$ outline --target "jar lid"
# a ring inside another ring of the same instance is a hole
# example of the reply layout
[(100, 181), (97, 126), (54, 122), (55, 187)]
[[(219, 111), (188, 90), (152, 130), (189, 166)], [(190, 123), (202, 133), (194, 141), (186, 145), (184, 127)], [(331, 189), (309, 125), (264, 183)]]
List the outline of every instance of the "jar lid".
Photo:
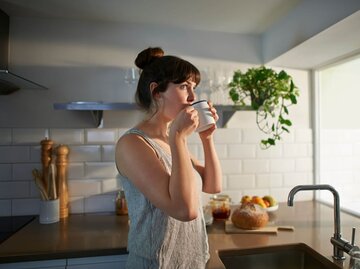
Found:
[(229, 195), (223, 194), (217, 194), (213, 196), (212, 195), (211, 200), (216, 201), (231, 201), (231, 199)]

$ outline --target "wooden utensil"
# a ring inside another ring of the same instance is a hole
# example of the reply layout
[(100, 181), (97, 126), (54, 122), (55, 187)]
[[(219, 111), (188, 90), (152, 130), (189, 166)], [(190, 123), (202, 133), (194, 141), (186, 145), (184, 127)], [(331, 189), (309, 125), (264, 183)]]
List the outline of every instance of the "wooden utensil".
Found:
[(33, 177), (36, 185), (37, 185), (38, 189), (39, 189), (42, 200), (49, 200), (49, 197), (46, 189), (43, 183), (41, 172), (36, 169), (33, 169), (32, 172)]

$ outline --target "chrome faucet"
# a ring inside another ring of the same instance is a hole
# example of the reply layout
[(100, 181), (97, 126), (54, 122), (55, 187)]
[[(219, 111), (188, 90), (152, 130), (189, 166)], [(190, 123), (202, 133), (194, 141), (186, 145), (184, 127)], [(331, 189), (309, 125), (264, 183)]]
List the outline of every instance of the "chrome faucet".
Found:
[(341, 237), (340, 214), (340, 198), (338, 193), (332, 186), (324, 184), (319, 185), (300, 185), (296, 186), (289, 192), (287, 204), (289, 206), (293, 206), (293, 202), (295, 194), (299, 191), (316, 190), (327, 190), (331, 191), (334, 197), (334, 233), (333, 237), (331, 237), (330, 241), (333, 246), (333, 258), (336, 260), (345, 260), (344, 252), (349, 253), (354, 247), (359, 248), (356, 246), (354, 246), (355, 228), (353, 228), (352, 233), (352, 245), (346, 240)]

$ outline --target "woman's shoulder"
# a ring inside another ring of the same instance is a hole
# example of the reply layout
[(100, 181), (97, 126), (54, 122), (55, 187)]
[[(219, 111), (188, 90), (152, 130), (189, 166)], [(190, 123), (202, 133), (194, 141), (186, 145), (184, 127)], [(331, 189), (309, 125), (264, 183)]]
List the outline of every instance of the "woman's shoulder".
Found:
[(149, 142), (149, 138), (148, 137), (144, 132), (139, 129), (135, 128), (132, 128), (127, 131), (121, 136), (117, 142), (116, 149), (117, 152), (124, 152), (128, 153), (134, 151), (142, 151), (145, 149), (152, 148)]

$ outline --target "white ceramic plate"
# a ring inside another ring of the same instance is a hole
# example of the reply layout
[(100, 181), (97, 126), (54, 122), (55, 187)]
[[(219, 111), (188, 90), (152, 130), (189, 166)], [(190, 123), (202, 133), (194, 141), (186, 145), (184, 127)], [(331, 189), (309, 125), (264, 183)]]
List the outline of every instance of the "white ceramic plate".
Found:
[(273, 212), (277, 210), (278, 210), (279, 206), (277, 203), (276, 205), (271, 207), (266, 208), (264, 209), (268, 212)]

